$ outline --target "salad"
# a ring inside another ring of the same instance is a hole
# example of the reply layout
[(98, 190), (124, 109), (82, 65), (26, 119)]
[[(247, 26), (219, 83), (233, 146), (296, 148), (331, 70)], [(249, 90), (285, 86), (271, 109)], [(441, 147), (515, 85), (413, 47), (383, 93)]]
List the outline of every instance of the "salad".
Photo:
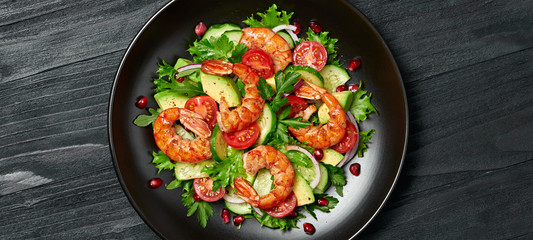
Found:
[[(263, 226), (285, 230), (297, 227), (297, 222), (305, 217), (304, 210), (316, 219), (315, 211), (329, 212), (339, 201), (333, 194), (343, 197), (343, 188), (347, 180), (343, 167), (356, 156), (362, 157), (375, 130), (360, 131), (358, 124), (377, 111), (370, 102), (371, 94), (363, 90), (361, 83), (345, 85), (350, 79), (349, 71), (356, 71), (361, 61), (355, 57), (348, 65), (346, 70), (337, 58), (336, 39), (329, 36), (318, 22), (311, 22), (305, 37), (299, 38), (301, 26), (299, 22), (291, 22), (292, 13), (279, 10), (275, 4), (263, 13), (257, 13), (258, 20), (253, 15), (243, 21), (245, 28), (229, 23), (207, 26), (201, 21), (194, 29), (199, 38), (189, 48), (190, 57), (179, 58), (173, 66), (162, 60), (154, 80), (154, 98), (160, 108), (148, 108), (149, 114), (141, 114), (133, 121), (136, 126), (153, 128), (155, 142), (159, 149), (152, 152), (153, 162), (159, 173), (164, 170), (172, 171), (175, 179), (165, 185), (168, 190), (182, 188), (181, 202), (188, 210), (188, 217), (197, 214), (199, 223), (204, 227), (213, 213), (212, 202), (224, 201), (225, 207), (220, 214), (224, 223), (229, 223), (233, 212), (233, 223), (239, 228), (246, 218), (254, 218)], [(141, 96), (135, 104), (143, 110), (149, 98)], [(359, 175), (360, 165), (355, 163), (348, 168), (353, 175)], [(156, 188), (164, 184), (160, 178), (150, 180), (150, 187)], [(314, 234), (314, 226), (305, 222), (303, 226), (305, 233)], [(327, 191), (332, 186), (336, 192)]]

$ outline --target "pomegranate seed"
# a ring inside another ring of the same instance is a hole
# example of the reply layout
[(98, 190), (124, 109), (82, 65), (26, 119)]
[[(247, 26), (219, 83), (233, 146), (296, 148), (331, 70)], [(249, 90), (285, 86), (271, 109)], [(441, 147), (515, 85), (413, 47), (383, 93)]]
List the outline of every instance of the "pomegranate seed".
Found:
[(316, 33), (318, 33), (322, 32), (323, 28), (322, 27), (319, 23), (315, 21), (311, 21), (310, 24), (311, 29)]
[(348, 87), (345, 85), (341, 85), (336, 88), (336, 92), (339, 92), (346, 91)]
[(351, 71), (355, 71), (361, 64), (361, 63), (360, 59), (356, 58), (355, 58), (351, 60), (349, 64), (348, 69)]
[(310, 234), (310, 235), (315, 233), (315, 231), (316, 231), (314, 226), (310, 223), (304, 223), (303, 226), (305, 233)]
[(206, 24), (202, 21), (201, 21), (196, 25), (195, 29), (195, 33), (199, 36), (200, 36), (204, 35), (207, 30)]
[(240, 215), (238, 215), (234, 217), (233, 221), (235, 226), (239, 226), (244, 220), (244, 216)]
[(193, 196), (193, 199), (196, 201), (201, 201), (202, 200), (198, 194), (196, 192)]
[(174, 79), (178, 82), (180, 83), (184, 81), (185, 79), (185, 77), (178, 77), (179, 72), (178, 74), (177, 71), (174, 75)]
[(230, 219), (230, 213), (228, 209), (224, 208), (223, 209), (221, 214), (221, 218), (222, 217), (225, 224), (229, 223)]
[(300, 23), (295, 21), (295, 22), (292, 23), (292, 26), (293, 24), (296, 28), (297, 29), (293, 32), (296, 34), (298, 34), (301, 30), (301, 25)]
[(318, 160), (322, 160), (324, 156), (324, 153), (322, 149), (315, 149), (314, 152), (314, 157)]
[(320, 206), (327, 206), (329, 202), (328, 199), (324, 198), (325, 197), (321, 197), (317, 199), (317, 204)]
[(348, 87), (348, 91), (349, 90), (353, 92), (357, 91), (359, 87), (359, 84), (352, 84), (348, 85), (347, 89)]
[(351, 173), (355, 176), (359, 176), (360, 174), (360, 164), (356, 163), (353, 164), (352, 163), (349, 169)]
[(294, 212), (289, 213), (289, 215), (285, 216), (290, 219), (297, 217), (299, 214), (297, 211), (292, 211)]
[(148, 100), (146, 96), (140, 96), (139, 98), (138, 96), (136, 103), (135, 102), (136, 107), (140, 108), (138, 109), (143, 109), (145, 108), (147, 104), (147, 100)]
[(163, 184), (163, 183), (162, 179), (158, 178), (154, 178), (149, 181), (149, 185), (152, 189), (156, 189), (162, 186)]

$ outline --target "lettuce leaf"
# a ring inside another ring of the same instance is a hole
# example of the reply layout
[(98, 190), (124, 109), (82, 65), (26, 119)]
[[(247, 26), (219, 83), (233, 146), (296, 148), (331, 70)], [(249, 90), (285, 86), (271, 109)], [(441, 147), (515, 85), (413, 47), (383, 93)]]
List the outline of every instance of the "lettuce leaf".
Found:
[(279, 25), (283, 24), (288, 25), (290, 19), (294, 13), (292, 12), (288, 13), (284, 10), (280, 11), (277, 11), (277, 5), (273, 4), (265, 13), (258, 12), (257, 14), (262, 20), (256, 20), (253, 15), (249, 17), (243, 21), (244, 23), (251, 27), (264, 27), (273, 28)]

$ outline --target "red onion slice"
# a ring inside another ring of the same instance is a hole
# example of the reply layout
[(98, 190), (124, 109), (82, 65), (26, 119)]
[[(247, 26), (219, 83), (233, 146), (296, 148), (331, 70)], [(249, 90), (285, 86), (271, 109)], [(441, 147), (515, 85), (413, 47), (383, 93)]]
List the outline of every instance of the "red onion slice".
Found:
[(317, 186), (319, 182), (321, 177), (321, 173), (319, 164), (315, 157), (306, 149), (302, 147), (295, 145), (290, 145), (286, 146), (287, 151), (288, 150), (294, 150), (299, 151), (303, 153), (308, 157), (311, 159), (315, 168), (316, 175), (313, 181), (309, 183), (310, 187), (313, 189)]
[(297, 27), (293, 25), (286, 25), (282, 24), (277, 26), (272, 29), (275, 32), (277, 32), (281, 30), (286, 30), (286, 31), (290, 36), (296, 45), (297, 44), (299, 40), (298, 36), (293, 32), (296, 31)]
[(345, 155), (345, 156), (342, 161), (337, 164), (337, 167), (343, 167), (347, 162), (351, 161), (357, 152), (358, 147), (359, 143), (360, 136), (359, 135), (359, 128), (357, 122), (351, 112), (347, 111), (349, 112), (346, 114), (349, 121), (353, 123), (356, 129), (357, 135), (357, 140), (355, 144)]
[(201, 68), (202, 64), (188, 64), (190, 65), (186, 65), (177, 69), (177, 71), (178, 73), (188, 70), (194, 69)]
[(255, 210), (259, 217), (262, 217), (263, 215), (262, 211), (260, 211), (262, 210), (256, 207), (252, 207), (254, 206), (251, 207)]

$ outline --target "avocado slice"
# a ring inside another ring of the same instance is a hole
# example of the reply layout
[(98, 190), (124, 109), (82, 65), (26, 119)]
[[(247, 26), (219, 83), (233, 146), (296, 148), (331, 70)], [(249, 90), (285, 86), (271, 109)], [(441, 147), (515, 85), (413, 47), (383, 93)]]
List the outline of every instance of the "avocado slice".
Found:
[(315, 199), (313, 191), (306, 180), (297, 172), (295, 172), (295, 176), (294, 180), (293, 191), (297, 199), (297, 206), (301, 206), (309, 204), (314, 203)]
[(240, 105), (241, 101), (238, 89), (235, 83), (231, 78), (223, 76), (210, 75), (202, 72), (200, 74), (201, 83), (203, 87), (205, 93), (214, 99), (218, 103), (220, 103), (220, 98), (224, 97), (228, 107), (235, 107)]
[(184, 108), (185, 104), (189, 98), (183, 95), (177, 93), (171, 90), (167, 90), (167, 91), (160, 92), (154, 95), (154, 97), (159, 106), (162, 110), (166, 110), (166, 109), (175, 107)]
[[(345, 112), (348, 110), (351, 104), (353, 99), (353, 95), (351, 91), (344, 91), (342, 92), (335, 92), (331, 94), (339, 101), (339, 103)], [(319, 109), (318, 111), (319, 123), (324, 124), (330, 119), (328, 107), (324, 104), (322, 104)]]
[(344, 155), (332, 149), (328, 148), (329, 149), (323, 149), (324, 156), (321, 162), (325, 164), (329, 164), (333, 166), (335, 166), (341, 161), (344, 159)]

